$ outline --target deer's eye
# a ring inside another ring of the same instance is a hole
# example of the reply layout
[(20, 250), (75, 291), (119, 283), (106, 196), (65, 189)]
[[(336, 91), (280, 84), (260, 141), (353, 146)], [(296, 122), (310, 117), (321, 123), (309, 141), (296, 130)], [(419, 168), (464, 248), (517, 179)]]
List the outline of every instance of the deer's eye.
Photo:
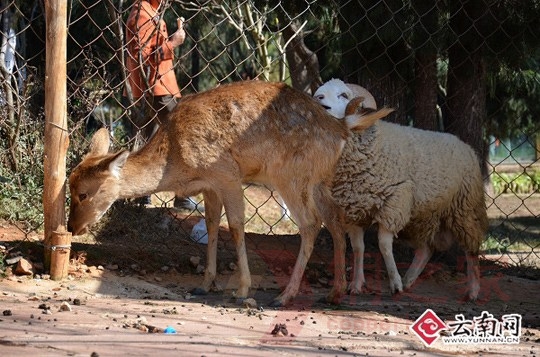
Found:
[(346, 94), (348, 93), (341, 93), (338, 97), (344, 98), (345, 99), (349, 99), (348, 95)]
[(320, 101), (324, 99), (324, 95), (317, 95), (315, 98)]
[(88, 195), (85, 193), (81, 194), (80, 193), (78, 197), (80, 202), (81, 202), (87, 199)]

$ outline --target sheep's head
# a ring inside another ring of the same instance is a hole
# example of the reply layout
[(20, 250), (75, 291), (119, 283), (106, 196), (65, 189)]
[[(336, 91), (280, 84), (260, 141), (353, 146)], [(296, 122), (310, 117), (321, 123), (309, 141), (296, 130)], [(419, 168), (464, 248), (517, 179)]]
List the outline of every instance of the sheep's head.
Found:
[(377, 109), (377, 106), (374, 97), (364, 88), (358, 85), (351, 84), (347, 84), (338, 79), (332, 79), (319, 87), (313, 96), (331, 115), (339, 119), (344, 118), (347, 106), (352, 99), (356, 97), (363, 97), (362, 105), (364, 108)]

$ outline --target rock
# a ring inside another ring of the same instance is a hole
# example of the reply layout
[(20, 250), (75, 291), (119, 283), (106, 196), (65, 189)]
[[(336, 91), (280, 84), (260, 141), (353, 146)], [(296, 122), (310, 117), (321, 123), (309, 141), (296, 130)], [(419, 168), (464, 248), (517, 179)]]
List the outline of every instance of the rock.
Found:
[(255, 299), (251, 298), (247, 298), (243, 300), (243, 305), (247, 308), (257, 308), (257, 303)]
[(288, 333), (287, 328), (285, 324), (276, 324), (274, 328), (271, 333), (272, 335), (281, 337), (282, 336), (288, 336)]
[(27, 260), (23, 258), (22, 258), (18, 261), (16, 269), (15, 270), (15, 274), (20, 275), (32, 275), (33, 273), (33, 268), (31, 263)]
[(238, 269), (237, 265), (233, 262), (232, 261), (229, 265), (229, 270), (234, 271), (236, 271)]
[(65, 301), (60, 305), (59, 311), (61, 312), (64, 311), (72, 311), (72, 309), (69, 303)]
[(104, 267), (108, 270), (114, 271), (119, 269), (119, 266), (116, 264), (109, 264)]
[(190, 262), (193, 267), (196, 268), (199, 266), (201, 258), (198, 256), (191, 256), (190, 258)]
[(138, 272), (142, 269), (141, 268), (138, 264), (132, 264), (131, 263), (130, 268), (133, 270), (137, 272)]
[(198, 265), (196, 268), (196, 272), (197, 274), (201, 274), (204, 273), (205, 269), (206, 268), (202, 265)]
[(15, 256), (17, 257), (10, 258), (5, 260), (5, 261), (7, 265), (12, 265), (17, 263), (23, 258), (20, 256)]

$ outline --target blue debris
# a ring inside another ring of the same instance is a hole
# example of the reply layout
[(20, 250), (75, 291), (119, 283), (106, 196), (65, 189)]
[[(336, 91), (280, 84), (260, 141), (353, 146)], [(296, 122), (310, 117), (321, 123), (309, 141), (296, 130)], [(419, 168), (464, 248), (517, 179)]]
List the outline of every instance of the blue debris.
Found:
[(165, 328), (164, 331), (165, 334), (175, 334), (176, 332), (176, 331), (173, 327), (169, 326)]

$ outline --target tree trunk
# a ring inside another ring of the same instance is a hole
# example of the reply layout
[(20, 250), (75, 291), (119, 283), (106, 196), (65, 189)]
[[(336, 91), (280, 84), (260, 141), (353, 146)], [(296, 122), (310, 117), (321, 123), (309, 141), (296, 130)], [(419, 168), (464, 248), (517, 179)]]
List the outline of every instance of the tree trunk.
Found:
[(285, 42), (289, 44), (285, 49), (287, 61), (293, 87), (300, 90), (313, 94), (322, 83), (320, 75), (318, 58), (315, 53), (308, 48), (304, 42), (302, 30), (298, 30), (298, 26), (295, 22), (291, 22), (288, 26), (283, 29), (283, 35)]
[[(459, 40), (449, 47), (448, 51), (447, 108), (447, 114), (444, 120), (445, 131), (454, 134), (474, 149), (478, 156), (480, 163), (485, 162), (485, 147), (483, 137), (483, 125), (486, 114), (486, 66), (483, 54), (484, 40), (475, 33), (471, 33), (470, 29), (475, 26), (481, 28), (484, 24), (481, 20), (488, 10), (486, 3), (466, 0), (452, 2), (450, 16), (450, 27), (452, 31)], [(483, 174), (487, 174), (487, 168), (485, 164), (480, 164)]]
[[(342, 59), (341, 64), (341, 79), (346, 82), (361, 85), (371, 92), (379, 107), (385, 106), (394, 108), (395, 112), (389, 115), (385, 120), (402, 124), (407, 124), (405, 100), (407, 95), (407, 81), (410, 73), (409, 62), (410, 51), (403, 39), (402, 29), (397, 25), (401, 23), (405, 10), (394, 13), (383, 3), (376, 0), (367, 0), (360, 3), (356, 2), (348, 2), (339, 8), (339, 23), (341, 30)], [(392, 18), (397, 18), (397, 21), (385, 21)], [(379, 36), (373, 36), (378, 33), (382, 34)]]
[(465, 54), (461, 48), (454, 46), (449, 51), (449, 62), (447, 100), (448, 109), (444, 124), (446, 132), (454, 134), (474, 149), (480, 159), (484, 158), (485, 147), (483, 137), (483, 124), (486, 113), (486, 70), (484, 60), (478, 51), (469, 55)]
[(437, 66), (436, 62), (437, 56), (435, 53), (428, 53), (421, 50), (417, 52), (415, 60), (415, 77), (414, 100), (414, 126), (422, 129), (435, 131), (439, 130), (437, 116)]

